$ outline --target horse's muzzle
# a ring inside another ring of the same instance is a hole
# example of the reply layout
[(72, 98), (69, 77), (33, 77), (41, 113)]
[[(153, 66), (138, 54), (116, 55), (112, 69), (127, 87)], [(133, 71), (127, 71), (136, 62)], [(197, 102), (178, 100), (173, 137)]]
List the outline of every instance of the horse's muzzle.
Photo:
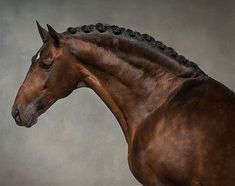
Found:
[[(27, 109), (27, 112), (25, 109), (21, 109), (17, 107), (14, 107), (13, 105), (12, 111), (12, 115), (17, 125), (22, 126), (24, 126), (28, 128), (35, 124), (37, 122), (37, 118), (38, 116), (37, 112), (32, 112), (32, 114), (30, 109)], [(33, 108), (32, 110), (34, 110)]]

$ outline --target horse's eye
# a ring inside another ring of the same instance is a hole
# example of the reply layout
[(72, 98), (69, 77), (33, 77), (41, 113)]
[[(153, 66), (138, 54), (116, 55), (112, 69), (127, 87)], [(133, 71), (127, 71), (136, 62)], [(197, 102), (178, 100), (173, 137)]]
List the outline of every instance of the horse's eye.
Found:
[(50, 64), (48, 64), (41, 62), (39, 64), (41, 68), (46, 70), (50, 70), (50, 69), (52, 65), (52, 63)]

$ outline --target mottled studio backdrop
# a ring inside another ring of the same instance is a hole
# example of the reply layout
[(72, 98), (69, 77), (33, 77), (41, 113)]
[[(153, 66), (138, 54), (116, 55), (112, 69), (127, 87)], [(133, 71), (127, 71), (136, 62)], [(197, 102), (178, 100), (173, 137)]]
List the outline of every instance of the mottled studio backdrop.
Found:
[(188, 58), (194, 61), (208, 74), (226, 85), (235, 91), (235, 0), (219, 0), (141, 0), (132, 1), (122, 0), (102, 0), (52, 1), (0, 0), (0, 186), (135, 186), (140, 185), (129, 171), (127, 163), (127, 147), (121, 130), (114, 117), (104, 104), (91, 90), (81, 89), (74, 92), (67, 98), (59, 101), (51, 107), (47, 113), (41, 116), (37, 125), (29, 129), (22, 127), (16, 126), (10, 114), (11, 109), (16, 93), (24, 78), (30, 64), (31, 56), (41, 47), (41, 41), (36, 28), (35, 19), (43, 25), (49, 23), (59, 32), (64, 31), (67, 27), (100, 22), (104, 22), (132, 28), (141, 32), (149, 33)]

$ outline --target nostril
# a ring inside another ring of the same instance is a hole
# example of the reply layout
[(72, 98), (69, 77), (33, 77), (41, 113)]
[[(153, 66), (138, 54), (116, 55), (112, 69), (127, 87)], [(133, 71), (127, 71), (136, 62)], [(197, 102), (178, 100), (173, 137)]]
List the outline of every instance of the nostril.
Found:
[(14, 112), (13, 111), (13, 116), (17, 124), (21, 123), (21, 121), (19, 109), (16, 108)]
[(13, 108), (12, 115), (14, 118), (18, 115), (19, 115), (19, 111), (16, 107), (16, 109), (14, 109)]
[(19, 110), (17, 109), (15, 109), (15, 116), (19, 115)]

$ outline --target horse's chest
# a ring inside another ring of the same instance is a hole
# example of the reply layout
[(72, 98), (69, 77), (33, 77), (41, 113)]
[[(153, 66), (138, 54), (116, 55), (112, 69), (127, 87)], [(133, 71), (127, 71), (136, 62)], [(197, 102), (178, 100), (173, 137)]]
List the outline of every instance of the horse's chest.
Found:
[[(184, 147), (180, 150), (175, 149), (173, 144), (169, 144), (169, 137), (168, 140), (164, 137), (158, 136), (158, 138), (147, 138), (140, 135), (135, 139), (133, 145), (129, 146), (128, 153), (128, 160), (130, 169), (135, 177), (144, 185), (154, 185), (155, 182), (160, 184), (159, 180), (163, 179), (158, 176), (162, 175), (178, 180), (184, 180), (186, 176), (190, 170), (190, 166), (187, 164), (188, 160), (188, 156), (183, 156), (189, 154), (188, 150)], [(182, 173), (179, 175), (176, 173), (178, 172)], [(186, 146), (183, 143), (182, 146)], [(168, 143), (165, 142), (168, 141)]]
[(152, 183), (154, 183), (156, 179), (156, 175), (155, 174), (149, 165), (149, 162), (151, 165), (151, 158), (148, 152), (142, 149), (140, 149), (136, 147), (129, 148), (128, 153), (128, 159), (129, 167), (131, 171), (135, 177), (138, 181), (145, 185), (152, 185)]

